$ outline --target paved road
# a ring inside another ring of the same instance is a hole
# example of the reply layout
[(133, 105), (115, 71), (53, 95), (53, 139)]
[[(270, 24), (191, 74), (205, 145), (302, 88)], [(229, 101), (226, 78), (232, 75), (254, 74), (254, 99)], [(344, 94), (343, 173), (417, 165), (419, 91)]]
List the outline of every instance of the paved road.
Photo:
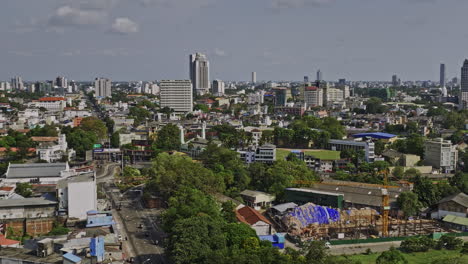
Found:
[(119, 229), (118, 233), (122, 235), (123, 240), (123, 247), (127, 257), (135, 257), (137, 263), (143, 263), (147, 264), (154, 263), (169, 263), (164, 256), (164, 252), (163, 243), (165, 235), (160, 226), (160, 218), (162, 211), (153, 209), (145, 209), (141, 203), (140, 194), (141, 187), (137, 188), (133, 191), (128, 191), (122, 195), (117, 188), (111, 187), (114, 174), (119, 165), (115, 163), (104, 164), (97, 174), (97, 180), (104, 183), (106, 193), (113, 206), (113, 214)]

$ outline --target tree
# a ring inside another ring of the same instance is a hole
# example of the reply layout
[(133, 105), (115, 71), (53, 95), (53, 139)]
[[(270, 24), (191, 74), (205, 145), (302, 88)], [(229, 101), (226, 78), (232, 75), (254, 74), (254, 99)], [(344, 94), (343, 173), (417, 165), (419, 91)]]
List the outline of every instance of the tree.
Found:
[(320, 264), (325, 263), (326, 260), (328, 256), (327, 250), (323, 241), (311, 241), (307, 246), (305, 250), (306, 250), (305, 259), (306, 257), (306, 262), (312, 264)]
[(244, 223), (241, 223), (233, 222), (226, 224), (223, 228), (223, 230), (226, 235), (227, 245), (231, 247), (232, 246), (238, 246), (245, 245), (244, 243), (247, 239), (252, 238), (257, 239), (257, 246), (258, 244), (258, 239), (255, 230), (254, 230), (248, 225)]
[(32, 185), (29, 183), (16, 183), (15, 193), (16, 193), (26, 198), (30, 197), (32, 194)]
[(392, 172), (393, 176), (397, 179), (402, 179), (404, 174), (404, 168), (400, 166), (398, 166), (394, 168)]
[(151, 117), (151, 112), (144, 108), (140, 107), (130, 107), (129, 110), (129, 115), (134, 118), (134, 125), (140, 125), (142, 122)]
[(460, 250), (463, 246), (463, 240), (454, 236), (448, 235), (444, 235), (438, 240), (437, 245), (437, 249)]
[(263, 191), (266, 191), (275, 194), (279, 200), (281, 199), (284, 194), (284, 189), (292, 186), (296, 185), (295, 181), (307, 181), (311, 182), (317, 180), (316, 175), (308, 168), (304, 162), (300, 161), (276, 161), (267, 171), (266, 176), (264, 180)]
[(376, 263), (377, 264), (407, 264), (408, 262), (405, 258), (402, 253), (393, 247), (391, 247), (390, 250), (386, 251), (385, 251), (377, 258)]
[(119, 148), (120, 146), (120, 133), (121, 132), (118, 131), (114, 132), (111, 136), (110, 140), (111, 146), (115, 148)]
[(411, 237), (403, 241), (400, 246), (402, 250), (409, 253), (416, 252), (426, 252), (430, 249), (434, 248), (436, 244), (436, 242), (432, 239), (427, 236), (423, 236), (419, 237)]
[(237, 221), (236, 214), (236, 206), (232, 201), (229, 201), (222, 203), (222, 215), (226, 222), (230, 223), (234, 223)]
[(180, 130), (176, 125), (172, 124), (167, 124), (167, 125), (160, 129), (157, 134), (157, 138), (153, 144), (153, 145), (156, 149), (165, 150), (177, 150), (179, 149), (181, 144), (180, 135)]
[(99, 139), (103, 139), (107, 137), (107, 133), (108, 131), (105, 123), (99, 119), (95, 117), (86, 117), (81, 121), (80, 128), (84, 131), (89, 132), (93, 132)]
[(214, 219), (208, 215), (201, 214), (184, 219), (181, 219), (173, 223), (173, 227), (168, 242), (168, 249), (171, 258), (174, 263), (178, 264), (217, 263), (210, 260), (215, 256), (220, 257), (222, 262), (224, 253), (223, 255), (220, 251), (226, 250), (226, 242), (224, 234), (222, 230), (222, 223)]
[(68, 146), (69, 148), (73, 148), (76, 152), (78, 156), (84, 157), (86, 151), (92, 149), (94, 144), (98, 142), (98, 138), (96, 134), (94, 132), (86, 131), (83, 130), (79, 128), (74, 128), (72, 131), (67, 134), (67, 140)]
[(223, 180), (221, 177), (210, 170), (204, 167), (199, 163), (194, 163), (191, 158), (177, 155), (170, 155), (166, 153), (160, 153), (154, 160), (152, 165), (148, 172), (151, 179), (144, 190), (161, 195), (167, 198), (177, 191), (182, 188), (192, 188), (208, 192), (223, 192), (225, 188)]
[(211, 196), (207, 195), (200, 191), (192, 188), (187, 187), (183, 187), (176, 192), (171, 197), (168, 202), (170, 208), (164, 212), (163, 217), (163, 226), (166, 231), (170, 232), (176, 221), (196, 216), (202, 214), (209, 216), (213, 219), (221, 218), (220, 211), (219, 207)]
[(450, 185), (455, 186), (461, 191), (465, 193), (466, 194), (468, 194), (468, 174), (460, 171), (457, 171), (454, 176), (449, 179), (449, 181)]
[(415, 215), (420, 211), (421, 205), (418, 198), (418, 195), (412, 192), (403, 192), (398, 196), (397, 201), (399, 207), (403, 212), (405, 216), (405, 217), (409, 217)]
[(413, 192), (418, 195), (417, 196), (423, 207), (427, 207), (432, 205), (439, 201), (440, 197), (438, 192), (437, 187), (435, 187), (431, 180), (430, 180), (426, 177), (417, 176), (410, 180), (414, 183), (414, 187)]
[(123, 173), (122, 173), (125, 178), (130, 179), (132, 178), (141, 176), (140, 170), (133, 168), (129, 166), (127, 166), (123, 168)]

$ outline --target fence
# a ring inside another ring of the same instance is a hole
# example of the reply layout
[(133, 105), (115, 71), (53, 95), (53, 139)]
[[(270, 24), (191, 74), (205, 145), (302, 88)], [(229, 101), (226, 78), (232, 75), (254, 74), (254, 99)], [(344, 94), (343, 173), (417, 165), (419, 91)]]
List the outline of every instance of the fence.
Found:
[[(365, 239), (345, 240), (334, 240), (330, 241), (331, 246), (332, 245), (349, 245), (353, 244), (370, 243), (390, 242), (397, 241), (402, 241), (407, 239), (408, 238), (412, 237), (413, 236), (409, 236), (407, 237), (393, 237), (379, 238)], [(468, 232), (463, 232), (459, 233), (444, 233), (447, 235), (459, 237), (468, 236)], [(432, 237), (432, 234), (429, 236)]]

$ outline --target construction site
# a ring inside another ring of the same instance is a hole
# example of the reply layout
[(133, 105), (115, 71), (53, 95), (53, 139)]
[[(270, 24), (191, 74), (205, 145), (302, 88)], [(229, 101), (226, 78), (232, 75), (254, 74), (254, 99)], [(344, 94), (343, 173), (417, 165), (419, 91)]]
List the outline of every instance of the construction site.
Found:
[(446, 232), (450, 231), (442, 226), (439, 221), (428, 219), (405, 219), (398, 208), (396, 201), (400, 193), (412, 190), (412, 183), (402, 182), (394, 186), (338, 181), (314, 182), (307, 187), (286, 189), (286, 203), (271, 207), (268, 212), (269, 216), (281, 231), (286, 233), (296, 241), (319, 240), (340, 240), (363, 239), (383, 237), (397, 237), (421, 235), (426, 235), (438, 232)]

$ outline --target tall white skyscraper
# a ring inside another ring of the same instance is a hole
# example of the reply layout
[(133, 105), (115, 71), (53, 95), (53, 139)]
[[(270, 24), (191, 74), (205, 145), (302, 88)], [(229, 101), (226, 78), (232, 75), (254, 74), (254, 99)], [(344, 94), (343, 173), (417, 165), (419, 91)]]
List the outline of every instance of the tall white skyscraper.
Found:
[(441, 88), (446, 86), (446, 71), (445, 64), (440, 64), (440, 86)]
[(252, 72), (251, 81), (251, 82), (255, 84), (257, 81), (257, 73), (256, 72)]
[(215, 80), (213, 81), (212, 90), (212, 94), (216, 96), (223, 96), (225, 92), (225, 83), (221, 80)]
[(468, 59), (465, 59), (464, 63), (461, 69), (461, 77), (460, 92), (459, 105), (461, 109), (467, 109), (468, 107)]
[(316, 78), (317, 81), (322, 81), (323, 79), (323, 75), (320, 69), (317, 71)]
[(104, 98), (113, 96), (112, 95), (111, 90), (111, 80), (106, 78), (96, 78), (95, 81), (95, 97), (100, 97)]
[(13, 90), (23, 90), (25, 89), (23, 81), (21, 77), (19, 76), (15, 76), (15, 77), (11, 79), (11, 86)]
[(192, 82), (189, 80), (162, 80), (160, 83), (160, 95), (161, 99), (160, 103), (162, 108), (167, 107), (171, 108), (176, 112), (191, 112), (193, 109), (193, 93)]
[(210, 89), (209, 66), (209, 62), (204, 54), (200, 53), (196, 53), (189, 56), (190, 67), (189, 72), (190, 70), (190, 80), (192, 81), (193, 89), (193, 93), (198, 95), (202, 95), (208, 93)]

